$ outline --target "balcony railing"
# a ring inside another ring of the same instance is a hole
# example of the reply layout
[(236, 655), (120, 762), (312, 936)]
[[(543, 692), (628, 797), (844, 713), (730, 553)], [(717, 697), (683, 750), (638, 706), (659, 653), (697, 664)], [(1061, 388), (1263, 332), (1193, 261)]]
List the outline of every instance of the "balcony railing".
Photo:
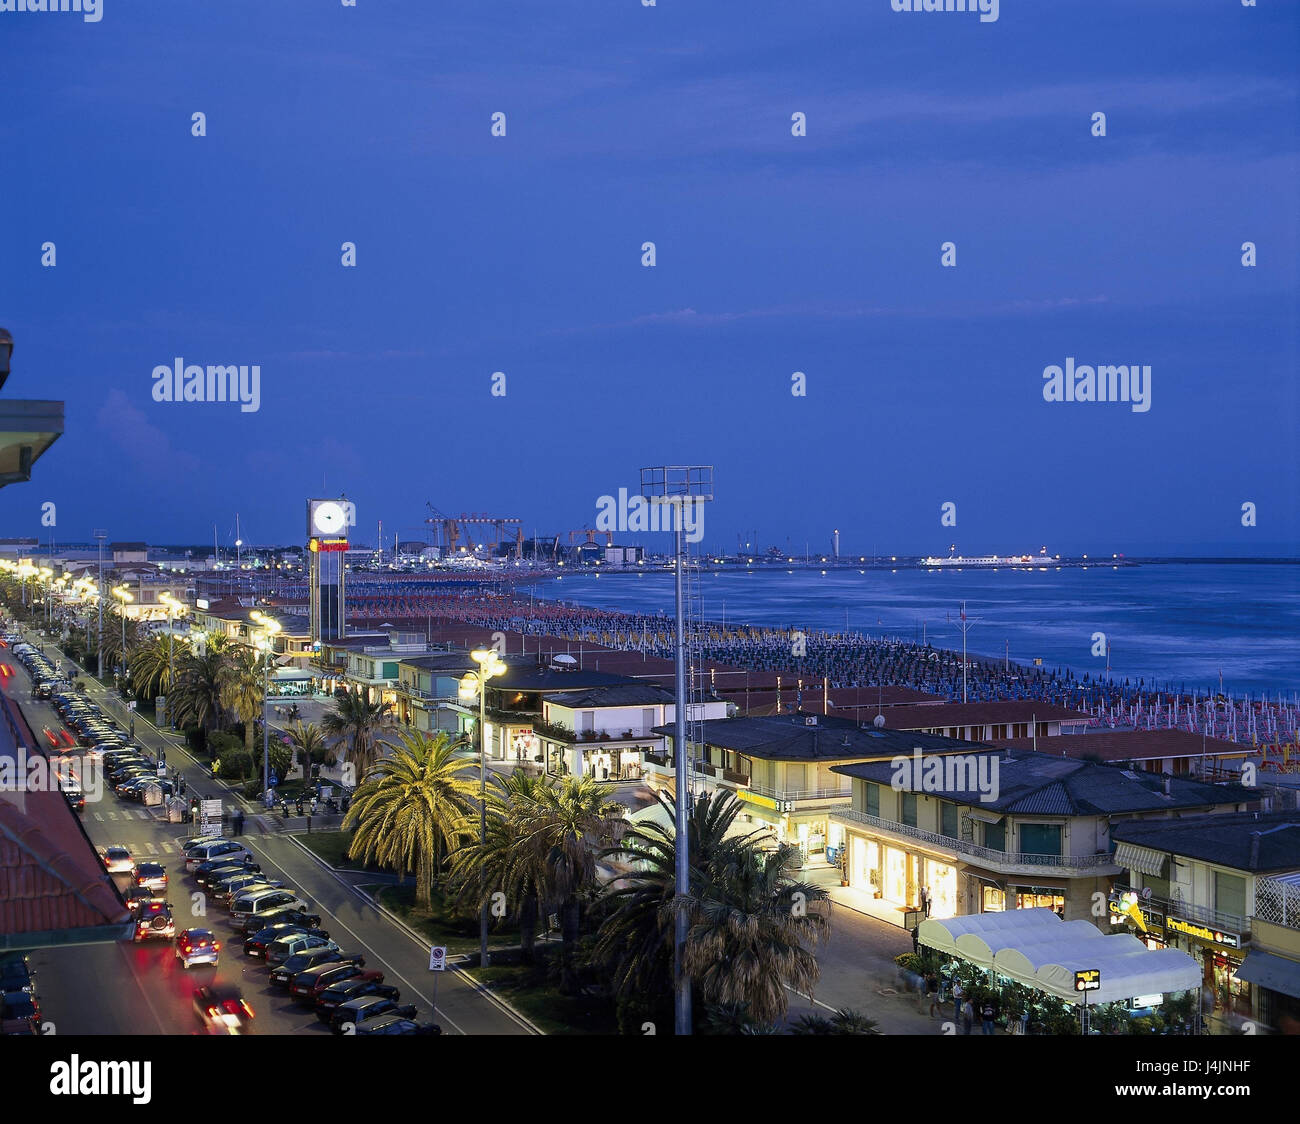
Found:
[(836, 786), (805, 789), (779, 788), (760, 784), (748, 783), (748, 790), (756, 794), (783, 801), (832, 800), (840, 800), (847, 804), (851, 799), (851, 786)]
[[(1166, 899), (1152, 896), (1140, 899), (1139, 904), (1144, 907), (1155, 909), (1166, 914), (1197, 922), (1215, 929), (1243, 933), (1247, 931), (1246, 920), (1243, 916), (1225, 912), (1194, 904), (1178, 899)], [(1130, 892), (1132, 888), (1117, 884), (1112, 887), (1118, 893)]]
[(1261, 920), (1300, 931), (1300, 887), (1276, 878), (1257, 877), (1255, 887), (1255, 912), (1253, 916)]
[(976, 845), (968, 841), (938, 834), (910, 826), (897, 821), (886, 820), (852, 809), (837, 809), (831, 814), (834, 819), (841, 822), (861, 824), (895, 834), (907, 836), (932, 845), (983, 861), (1005, 866), (1039, 867), (1051, 869), (1090, 869), (1108, 867), (1119, 869), (1111, 853), (1075, 856), (1050, 855), (1003, 851)]

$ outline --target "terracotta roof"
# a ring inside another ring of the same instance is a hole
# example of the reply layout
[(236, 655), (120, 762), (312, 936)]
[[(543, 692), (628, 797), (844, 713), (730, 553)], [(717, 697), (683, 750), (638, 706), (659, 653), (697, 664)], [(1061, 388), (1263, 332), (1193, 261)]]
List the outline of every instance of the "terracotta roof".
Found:
[[(1151, 730), (1108, 730), (1037, 739), (1037, 748), (1041, 752), (1074, 758), (1095, 757), (1103, 761), (1218, 756), (1246, 757), (1259, 752), (1250, 747), (1222, 739), (1208, 737), (1177, 729)], [(1020, 749), (1034, 749), (1032, 738), (989, 739), (989, 744)]]
[[(908, 706), (892, 706), (887, 713), (888, 726), (898, 729), (929, 729), (944, 727), (978, 726), (1038, 722), (1075, 722), (1083, 724), (1090, 720), (1088, 714), (1052, 704), (1031, 700), (996, 700), (973, 703), (946, 702)], [(866, 718), (874, 714), (874, 703), (869, 702), (857, 712)]]
[[(130, 917), (126, 906), (75, 813), (60, 792), (0, 792), (0, 948), (29, 948), (56, 944), (118, 940), (130, 936)], [(0, 700), (5, 720), (0, 722), (0, 752), (13, 759), (21, 742), (29, 756), (42, 756), (19, 707), (6, 697)]]

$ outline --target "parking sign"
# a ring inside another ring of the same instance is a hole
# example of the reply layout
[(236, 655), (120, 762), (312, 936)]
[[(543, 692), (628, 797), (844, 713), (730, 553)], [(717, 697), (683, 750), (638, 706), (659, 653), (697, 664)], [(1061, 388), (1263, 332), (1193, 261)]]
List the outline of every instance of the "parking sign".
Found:
[(445, 946), (431, 946), (429, 970), (441, 972), (445, 970), (447, 950)]

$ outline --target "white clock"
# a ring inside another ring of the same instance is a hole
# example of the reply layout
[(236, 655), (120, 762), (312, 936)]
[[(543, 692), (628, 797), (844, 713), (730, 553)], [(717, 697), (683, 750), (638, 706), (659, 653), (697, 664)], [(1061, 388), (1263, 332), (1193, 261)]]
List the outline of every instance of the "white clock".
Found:
[(313, 533), (330, 536), (336, 535), (343, 531), (347, 524), (347, 513), (340, 503), (332, 501), (323, 501), (314, 506), (311, 517)]

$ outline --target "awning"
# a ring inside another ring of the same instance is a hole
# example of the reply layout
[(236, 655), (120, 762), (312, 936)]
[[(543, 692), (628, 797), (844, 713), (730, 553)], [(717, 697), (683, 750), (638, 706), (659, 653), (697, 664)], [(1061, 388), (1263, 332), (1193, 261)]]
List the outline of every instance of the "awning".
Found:
[(996, 824), (1002, 821), (1006, 816), (1002, 813), (990, 812), (971, 807), (967, 807), (966, 812), (972, 818), (990, 824)]
[(1300, 963), (1272, 954), (1255, 950), (1249, 952), (1240, 968), (1235, 973), (1236, 977), (1245, 981), (1294, 998), (1300, 998)]
[(1163, 877), (1168, 854), (1154, 849), (1125, 842), (1117, 842), (1115, 857), (1116, 864), (1154, 877)]

